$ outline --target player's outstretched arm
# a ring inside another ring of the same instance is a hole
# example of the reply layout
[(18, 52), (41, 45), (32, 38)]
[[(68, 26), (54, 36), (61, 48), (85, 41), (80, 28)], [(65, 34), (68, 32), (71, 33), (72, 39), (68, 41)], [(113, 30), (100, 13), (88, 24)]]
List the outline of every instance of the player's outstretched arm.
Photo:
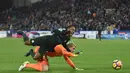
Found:
[(85, 69), (81, 69), (77, 68), (70, 58), (68, 56), (64, 56), (64, 58), (69, 65), (75, 70), (81, 71), (79, 70), (83, 70)]
[(75, 69), (77, 67), (75, 65), (69, 57), (64, 55), (64, 58), (69, 65), (73, 68)]

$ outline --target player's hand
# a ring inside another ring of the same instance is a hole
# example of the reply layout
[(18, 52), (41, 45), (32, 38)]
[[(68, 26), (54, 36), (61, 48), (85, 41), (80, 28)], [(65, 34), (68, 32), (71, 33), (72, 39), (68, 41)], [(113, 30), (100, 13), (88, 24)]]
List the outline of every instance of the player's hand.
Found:
[(85, 70), (83, 69), (75, 68), (75, 70), (80, 71)]
[(84, 53), (81, 51), (79, 51), (74, 54), (79, 54), (77, 55)]
[(75, 54), (74, 53), (74, 57), (77, 57), (79, 55)]

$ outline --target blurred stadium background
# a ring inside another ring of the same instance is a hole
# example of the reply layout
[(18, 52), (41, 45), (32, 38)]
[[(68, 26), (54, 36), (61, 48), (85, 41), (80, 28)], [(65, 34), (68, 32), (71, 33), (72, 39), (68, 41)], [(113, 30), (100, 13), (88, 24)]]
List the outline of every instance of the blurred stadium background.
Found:
[[(1, 47), (0, 56), (0, 73), (8, 73), (6, 72), (18, 73), (17, 69), (21, 64), (23, 62), (27, 60), (34, 62), (31, 58), (26, 58), (23, 56), (25, 52), (29, 50), (25, 48), (33, 48), (31, 47), (24, 46), (22, 40), (21, 41), (22, 36), (15, 33), (19, 30), (26, 31), (26, 34), (31, 38), (53, 34), (50, 32), (55, 29), (59, 29), (61, 30), (70, 25), (76, 25), (76, 31), (73, 36), (74, 37), (73, 39), (79, 49), (83, 51), (83, 54), (74, 60), (75, 60), (76, 65), (80, 67), (85, 69), (85, 71), (80, 72), (76, 72), (70, 69), (69, 68), (66, 64), (67, 63), (62, 63), (62, 59), (58, 58), (51, 59), (50, 64), (52, 65), (49, 73), (63, 73), (65, 72), (72, 73), (72, 72), (79, 73), (129, 73), (130, 71), (130, 58), (128, 57), (130, 49), (129, 50), (130, 28), (130, 1), (128, 0), (0, 0), (0, 43)], [(116, 71), (112, 68), (112, 61), (115, 59), (119, 59), (124, 62), (123, 63), (123, 69)], [(99, 29), (103, 30), (102, 31), (102, 36), (101, 36), (103, 40), (101, 42), (97, 40), (98, 38), (97, 34)], [(33, 73), (33, 70), (29, 71), (25, 71), (22, 73)], [(60, 65), (62, 67), (59, 67), (59, 63)]]
[[(75, 36), (78, 37), (82, 37), (84, 33), (88, 35), (83, 36), (87, 38), (91, 38), (95, 39), (96, 32), (99, 28), (102, 29), (102, 37), (106, 39), (106, 37), (110, 39), (117, 38), (128, 39), (130, 36), (129, 32), (130, 26), (130, 8), (129, 10), (130, 5), (130, 1), (128, 0), (83, 0), (11, 0), (9, 1), (5, 0), (1, 0), (0, 9), (0, 30), (9, 32), (10, 36), (15, 35), (15, 32), (18, 30), (29, 31), (51, 31), (58, 28), (64, 29), (63, 28), (69, 25), (76, 25), (77, 29), (76, 32), (77, 32)], [(81, 32), (82, 31), (87, 31), (85, 32)], [(94, 31), (93, 32), (93, 33), (90, 32)], [(81, 35), (80, 32), (82, 33)]]

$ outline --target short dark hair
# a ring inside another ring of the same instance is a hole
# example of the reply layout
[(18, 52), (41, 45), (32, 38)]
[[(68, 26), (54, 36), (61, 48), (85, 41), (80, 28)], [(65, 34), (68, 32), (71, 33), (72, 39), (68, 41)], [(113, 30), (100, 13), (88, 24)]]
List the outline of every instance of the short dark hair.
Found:
[(74, 25), (70, 25), (68, 26), (67, 27), (67, 28), (76, 27)]

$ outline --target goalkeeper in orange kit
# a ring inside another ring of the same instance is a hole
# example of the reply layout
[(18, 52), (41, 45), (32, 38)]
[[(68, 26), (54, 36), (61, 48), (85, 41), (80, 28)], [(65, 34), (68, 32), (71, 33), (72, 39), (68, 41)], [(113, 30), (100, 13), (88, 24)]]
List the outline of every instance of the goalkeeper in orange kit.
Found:
[[(71, 43), (67, 44), (67, 45), (71, 52), (69, 52), (61, 45), (59, 45), (54, 48), (55, 50), (55, 52), (46, 52), (45, 57), (44, 55), (42, 59), (38, 59), (36, 64), (32, 64), (27, 61), (22, 65), (20, 66), (19, 71), (21, 71), (25, 68), (33, 68), (34, 69), (42, 72), (43, 71), (48, 71), (49, 67), (48, 59), (47, 56), (52, 57), (54, 57), (59, 56), (57, 57), (62, 56), (63, 56), (66, 61), (73, 69), (78, 70), (82, 70), (84, 69), (80, 69), (76, 67), (70, 58), (71, 57), (79, 56), (77, 54), (73, 54), (74, 51), (76, 47), (77, 46), (72, 43)], [(37, 46), (34, 51), (35, 54), (37, 51), (38, 51), (40, 47), (38, 46)]]

